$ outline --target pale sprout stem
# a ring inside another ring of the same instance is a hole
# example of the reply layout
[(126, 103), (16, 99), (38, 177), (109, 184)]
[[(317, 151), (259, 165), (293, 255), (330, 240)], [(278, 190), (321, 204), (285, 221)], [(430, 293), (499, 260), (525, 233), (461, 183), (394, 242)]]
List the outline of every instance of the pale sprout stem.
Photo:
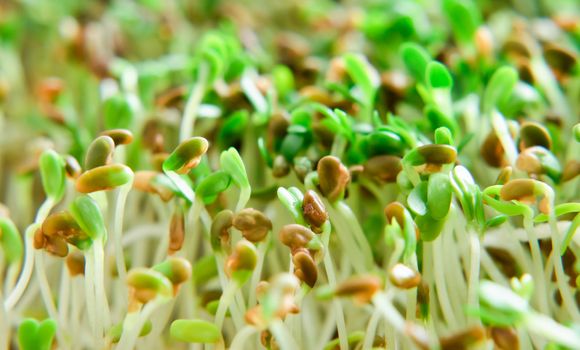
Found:
[(104, 268), (104, 243), (102, 239), (97, 239), (93, 244), (93, 249), (95, 269), (95, 295), (98, 307), (97, 322), (99, 332), (103, 333), (110, 325), (110, 314), (106, 291)]
[(4, 306), (7, 312), (9, 312), (21, 298), (27, 287), (33, 271), (34, 265), (34, 253), (33, 238), (36, 230), (49, 214), (55, 204), (55, 200), (49, 196), (42, 204), (38, 210), (33, 224), (28, 227), (25, 233), (25, 259), (21, 274), (16, 285), (4, 302)]
[(261, 278), (265, 257), (268, 246), (270, 246), (270, 238), (265, 242), (259, 243), (258, 252), (258, 262), (256, 267), (253, 273), (251, 281), (250, 286), (248, 301), (248, 307), (252, 307), (252, 306), (256, 305), (257, 300), (256, 295), (256, 288)]
[(94, 280), (94, 261), (93, 263), (94, 256), (90, 252), (85, 254), (85, 269), (83, 278), (85, 283), (84, 284), (85, 300), (87, 315), (88, 317), (93, 339), (93, 341), (97, 341), (98, 337), (99, 337), (97, 328), (96, 327), (96, 313)]
[(192, 137), (194, 129), (194, 125), (198, 110), (204, 96), (206, 88), (206, 81), (208, 72), (208, 68), (206, 64), (202, 63), (199, 67), (199, 76), (186, 103), (182, 119), (179, 138), (180, 142)]
[(288, 331), (283, 322), (279, 319), (275, 319), (270, 324), (269, 328), (272, 334), (276, 340), (281, 349), (282, 350), (298, 350), (299, 348), (292, 336)]
[[(3, 304), (0, 307), (0, 349), (9, 349), (11, 332), (10, 331), (10, 318)], [(3, 298), (3, 294), (1, 289), (0, 292), (0, 300), (4, 299)]]
[(221, 331), (223, 324), (229, 305), (234, 301), (234, 296), (239, 287), (238, 281), (231, 280), (224, 291), (220, 299), (218, 307), (215, 318), (215, 324)]
[[(478, 298), (478, 294), (480, 271), (480, 255), (481, 250), (479, 238), (475, 232), (471, 231), (469, 234), (470, 246), (470, 269), (468, 277), (468, 287), (467, 304), (473, 307), (477, 307), (479, 305)], [(479, 320), (475, 320), (471, 321), (475, 323), (480, 323)]]
[(573, 349), (580, 349), (580, 336), (573, 330), (567, 327), (561, 325), (549, 317), (535, 312), (531, 312), (524, 318), (523, 325), (533, 333), (541, 336), (544, 338)]
[(259, 331), (254, 326), (246, 325), (239, 331), (237, 333), (233, 339), (230, 346), (230, 349), (244, 349), (245, 347), (244, 345), (248, 338), (252, 337), (252, 336)]
[[(228, 280), (224, 272), (223, 257), (219, 254), (215, 254), (216, 266), (217, 264), (218, 277), (220, 284), (221, 290), (224, 291), (228, 288)], [(243, 313), (238, 305), (236, 300), (234, 298), (234, 301), (230, 307), (230, 311), (235, 327), (238, 329), (242, 328), (244, 323), (243, 318)]]
[(550, 204), (549, 224), (550, 226), (552, 246), (552, 251), (550, 258), (554, 263), (554, 267), (556, 275), (556, 282), (566, 308), (575, 322), (580, 322), (580, 314), (574, 297), (568, 284), (568, 278), (564, 271), (561, 259), (559, 255), (561, 245), (554, 207), (553, 193), (550, 189), (550, 193), (548, 196)]
[(381, 318), (381, 313), (377, 310), (375, 310), (372, 314), (367, 326), (363, 343), (363, 345), (362, 349), (371, 349), (373, 344), (374, 339), (379, 322)]
[(7, 312), (10, 312), (19, 301), (26, 290), (32, 274), (34, 265), (34, 257), (33, 236), (39, 225), (37, 224), (33, 224), (25, 231), (25, 259), (21, 274), (14, 288), (10, 293), (4, 302), (4, 306)]
[(341, 219), (340, 215), (331, 205), (326, 206), (330, 216), (330, 220), (338, 235), (339, 240), (341, 241), (341, 245), (346, 253), (350, 258), (350, 262), (353, 266), (356, 271), (361, 274), (367, 272), (368, 270), (364, 265), (364, 261), (366, 260), (362, 254), (362, 252), (358, 249), (353, 237), (350, 231), (344, 231), (347, 227)]
[(114, 208), (111, 217), (111, 223), (109, 227), (111, 231), (113, 238), (115, 257), (116, 267), (119, 280), (124, 283), (120, 283), (123, 294), (127, 295), (127, 288), (125, 283), (127, 276), (127, 272), (123, 250), (122, 240), (123, 224), (123, 220), (125, 209), (125, 205), (128, 194), (132, 187), (132, 180), (130, 182), (117, 189), (114, 190), (114, 196), (111, 205)]
[(151, 316), (154, 311), (160, 306), (169, 300), (164, 299), (157, 297), (159, 298), (153, 300), (146, 304), (140, 312), (128, 314), (124, 322), (122, 335), (117, 347), (117, 350), (132, 350), (135, 346), (139, 335), (145, 323)]
[[(327, 222), (322, 233), (322, 239), (325, 249), (323, 260), (326, 273), (330, 288), (335, 288), (337, 281), (334, 266), (330, 252), (329, 241), (331, 230), (331, 225)], [(347, 332), (343, 309), (340, 300), (334, 298), (333, 305), (336, 321), (336, 325), (341, 349), (348, 349), (348, 345)]]
[(374, 265), (373, 260), (373, 255), (372, 250), (364, 233), (356, 217), (349, 206), (348, 206), (343, 202), (341, 201), (336, 204), (339, 214), (341, 214), (344, 221), (352, 232), (354, 238), (358, 245), (362, 253), (365, 258), (365, 262), (368, 268)]
[(501, 273), (485, 249), (481, 250), (481, 264), (482, 268), (486, 275), (486, 277), (490, 279), (495, 282), (504, 286), (509, 286), (509, 282), (505, 276)]
[(71, 289), (70, 291), (71, 279), (67, 269), (66, 264), (63, 264), (61, 271), (61, 276), (59, 289), (58, 308), (58, 322), (59, 326), (63, 328), (68, 330), (68, 320), (67, 316), (71, 305), (70, 299)]
[(458, 324), (454, 314), (450, 299), (447, 291), (447, 287), (445, 281), (445, 275), (444, 273), (446, 269), (443, 261), (441, 240), (440, 237), (434, 241), (433, 261), (435, 280), (435, 285), (437, 292), (438, 299), (442, 309), (443, 315), (448, 325), (452, 329), (457, 329)]
[(533, 228), (533, 224), (531, 216), (524, 216), (523, 224), (529, 238), (529, 244), (532, 256), (534, 283), (536, 292), (536, 302), (541, 313), (545, 314), (549, 314), (549, 308), (547, 294), (547, 285), (545, 279), (544, 280), (542, 257), (537, 237)]
[[(52, 297), (52, 294), (44, 266), (44, 262), (43, 255), (42, 251), (34, 252), (35, 258), (35, 265), (36, 263), (35, 274), (37, 279), (40, 287), (41, 296), (44, 304), (47, 310), (49, 317), (56, 321), (59, 320), (58, 313)], [(57, 327), (56, 336), (60, 344), (66, 344), (63, 334), (64, 327)]]
[(242, 186), (244, 187), (240, 187), (240, 189), (239, 198), (235, 208), (235, 212), (238, 212), (244, 208), (250, 199), (251, 195), (251, 187), (249, 186)]

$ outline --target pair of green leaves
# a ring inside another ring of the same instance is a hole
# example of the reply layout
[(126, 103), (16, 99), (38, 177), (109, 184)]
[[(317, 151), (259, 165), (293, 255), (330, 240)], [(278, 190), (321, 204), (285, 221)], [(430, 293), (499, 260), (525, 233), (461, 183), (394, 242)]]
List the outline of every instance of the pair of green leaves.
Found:
[(21, 350), (51, 350), (53, 340), (57, 327), (56, 321), (52, 319), (47, 319), (39, 323), (36, 319), (25, 319), (20, 325), (18, 329), (18, 343)]
[(428, 181), (422, 181), (412, 190), (407, 198), (407, 202), (409, 209), (417, 215), (416, 222), (421, 233), (422, 240), (427, 241), (433, 241), (439, 234), (443, 226), (446, 217), (449, 212), (452, 198), (452, 191), (451, 182), (448, 174), (442, 173), (431, 174)]
[(87, 195), (81, 195), (74, 200), (70, 205), (70, 211), (74, 219), (80, 227), (92, 240), (101, 239), (106, 240), (107, 232), (101, 210), (98, 204), (94, 199)]

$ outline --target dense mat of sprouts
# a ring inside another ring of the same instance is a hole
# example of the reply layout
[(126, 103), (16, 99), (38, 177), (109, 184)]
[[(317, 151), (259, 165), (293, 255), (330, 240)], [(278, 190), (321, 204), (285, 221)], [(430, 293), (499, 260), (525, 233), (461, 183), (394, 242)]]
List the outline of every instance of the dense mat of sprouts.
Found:
[(184, 348), (249, 349), (580, 349), (579, 267), (580, 183), (580, 11), (576, 1), (342, 1), (30, 1), (0, 2), (0, 277), (0, 349), (180, 349)]

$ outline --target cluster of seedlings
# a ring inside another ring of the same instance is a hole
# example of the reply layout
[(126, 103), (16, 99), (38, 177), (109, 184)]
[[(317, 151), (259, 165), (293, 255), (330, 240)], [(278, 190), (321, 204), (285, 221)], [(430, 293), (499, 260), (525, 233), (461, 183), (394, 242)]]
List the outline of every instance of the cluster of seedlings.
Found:
[[(573, 1), (557, 0), (558, 8), (514, 0), (513, 8), (492, 9), (485, 1), (443, 0), (437, 6), (418, 1), (339, 3), (324, 1), (255, 2), (150, 0), (101, 2), (9, 2), (0, 5), (0, 272), (0, 349), (44, 350), (55, 349), (442, 349), (580, 349), (580, 238), (575, 235), (580, 223), (580, 12)], [(47, 47), (30, 49), (31, 41), (47, 41)]]

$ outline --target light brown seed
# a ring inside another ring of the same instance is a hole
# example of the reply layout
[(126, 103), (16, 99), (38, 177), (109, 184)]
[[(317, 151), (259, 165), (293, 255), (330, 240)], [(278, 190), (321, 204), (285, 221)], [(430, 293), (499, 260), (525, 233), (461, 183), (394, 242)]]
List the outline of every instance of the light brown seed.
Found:
[(493, 167), (500, 167), (505, 165), (504, 153), (505, 155), (504, 149), (500, 141), (495, 132), (491, 131), (487, 136), (484, 142), (481, 147), (480, 151), (481, 157), (485, 160), (487, 164)]
[(272, 228), (272, 224), (268, 217), (258, 210), (251, 208), (245, 208), (235, 215), (233, 219), (233, 225), (236, 229), (240, 230), (243, 236), (249, 241), (255, 243), (262, 241)]
[(441, 350), (453, 350), (470, 349), (473, 345), (482, 341), (486, 338), (486, 333), (484, 328), (480, 326), (473, 326), (473, 327), (463, 330), (450, 336), (440, 338), (440, 342)]
[(85, 258), (83, 253), (75, 250), (69, 253), (66, 259), (66, 263), (69, 274), (73, 277), (81, 275), (84, 275), (85, 263)]
[(302, 281), (312, 288), (315, 284), (317, 280), (318, 274), (316, 263), (312, 257), (306, 249), (300, 249), (294, 254), (293, 254), (292, 258), (294, 265), (294, 274)]
[(210, 229), (212, 245), (214, 249), (221, 249), (229, 245), (230, 239), (230, 235), (229, 230), (233, 225), (233, 221), (234, 215), (232, 211), (227, 209), (221, 211), (215, 216)]
[(280, 241), (291, 249), (291, 251), (295, 251), (300, 248), (305, 248), (310, 241), (314, 236), (314, 232), (307, 228), (301, 225), (297, 224), (290, 224), (285, 226), (280, 230), (279, 235)]
[(185, 224), (184, 215), (182, 211), (178, 209), (177, 211), (173, 213), (170, 224), (169, 233), (169, 241), (168, 254), (173, 254), (178, 251), (182, 248), (185, 236)]
[(377, 181), (389, 183), (390, 182), (395, 182), (400, 171), (402, 170), (401, 159), (400, 157), (389, 155), (379, 155), (371, 158), (365, 162), (364, 167), (364, 174), (368, 176), (372, 179)]
[(343, 165), (339, 159), (333, 156), (325, 156), (318, 162), (317, 169), (319, 180), (320, 189), (322, 193), (329, 201), (334, 202), (342, 198), (350, 181), (350, 175), (348, 169)]
[(379, 277), (367, 275), (369, 276), (358, 276), (349, 278), (338, 285), (335, 290), (335, 295), (340, 296), (351, 296), (361, 303), (367, 303), (371, 301), (374, 294), (382, 288), (382, 284)]
[(491, 336), (495, 345), (497, 348), (497, 350), (520, 350), (519, 339), (517, 333), (514, 328), (492, 327), (491, 330)]
[(421, 276), (418, 272), (407, 266), (398, 262), (397, 264), (393, 266), (389, 272), (389, 279), (396, 287), (404, 289), (409, 289), (417, 287), (421, 281)]
[(133, 136), (132, 132), (126, 129), (110, 129), (112, 130), (108, 130), (101, 132), (100, 136), (107, 136), (111, 138), (114, 142), (115, 146), (124, 145), (130, 144), (133, 140)]

